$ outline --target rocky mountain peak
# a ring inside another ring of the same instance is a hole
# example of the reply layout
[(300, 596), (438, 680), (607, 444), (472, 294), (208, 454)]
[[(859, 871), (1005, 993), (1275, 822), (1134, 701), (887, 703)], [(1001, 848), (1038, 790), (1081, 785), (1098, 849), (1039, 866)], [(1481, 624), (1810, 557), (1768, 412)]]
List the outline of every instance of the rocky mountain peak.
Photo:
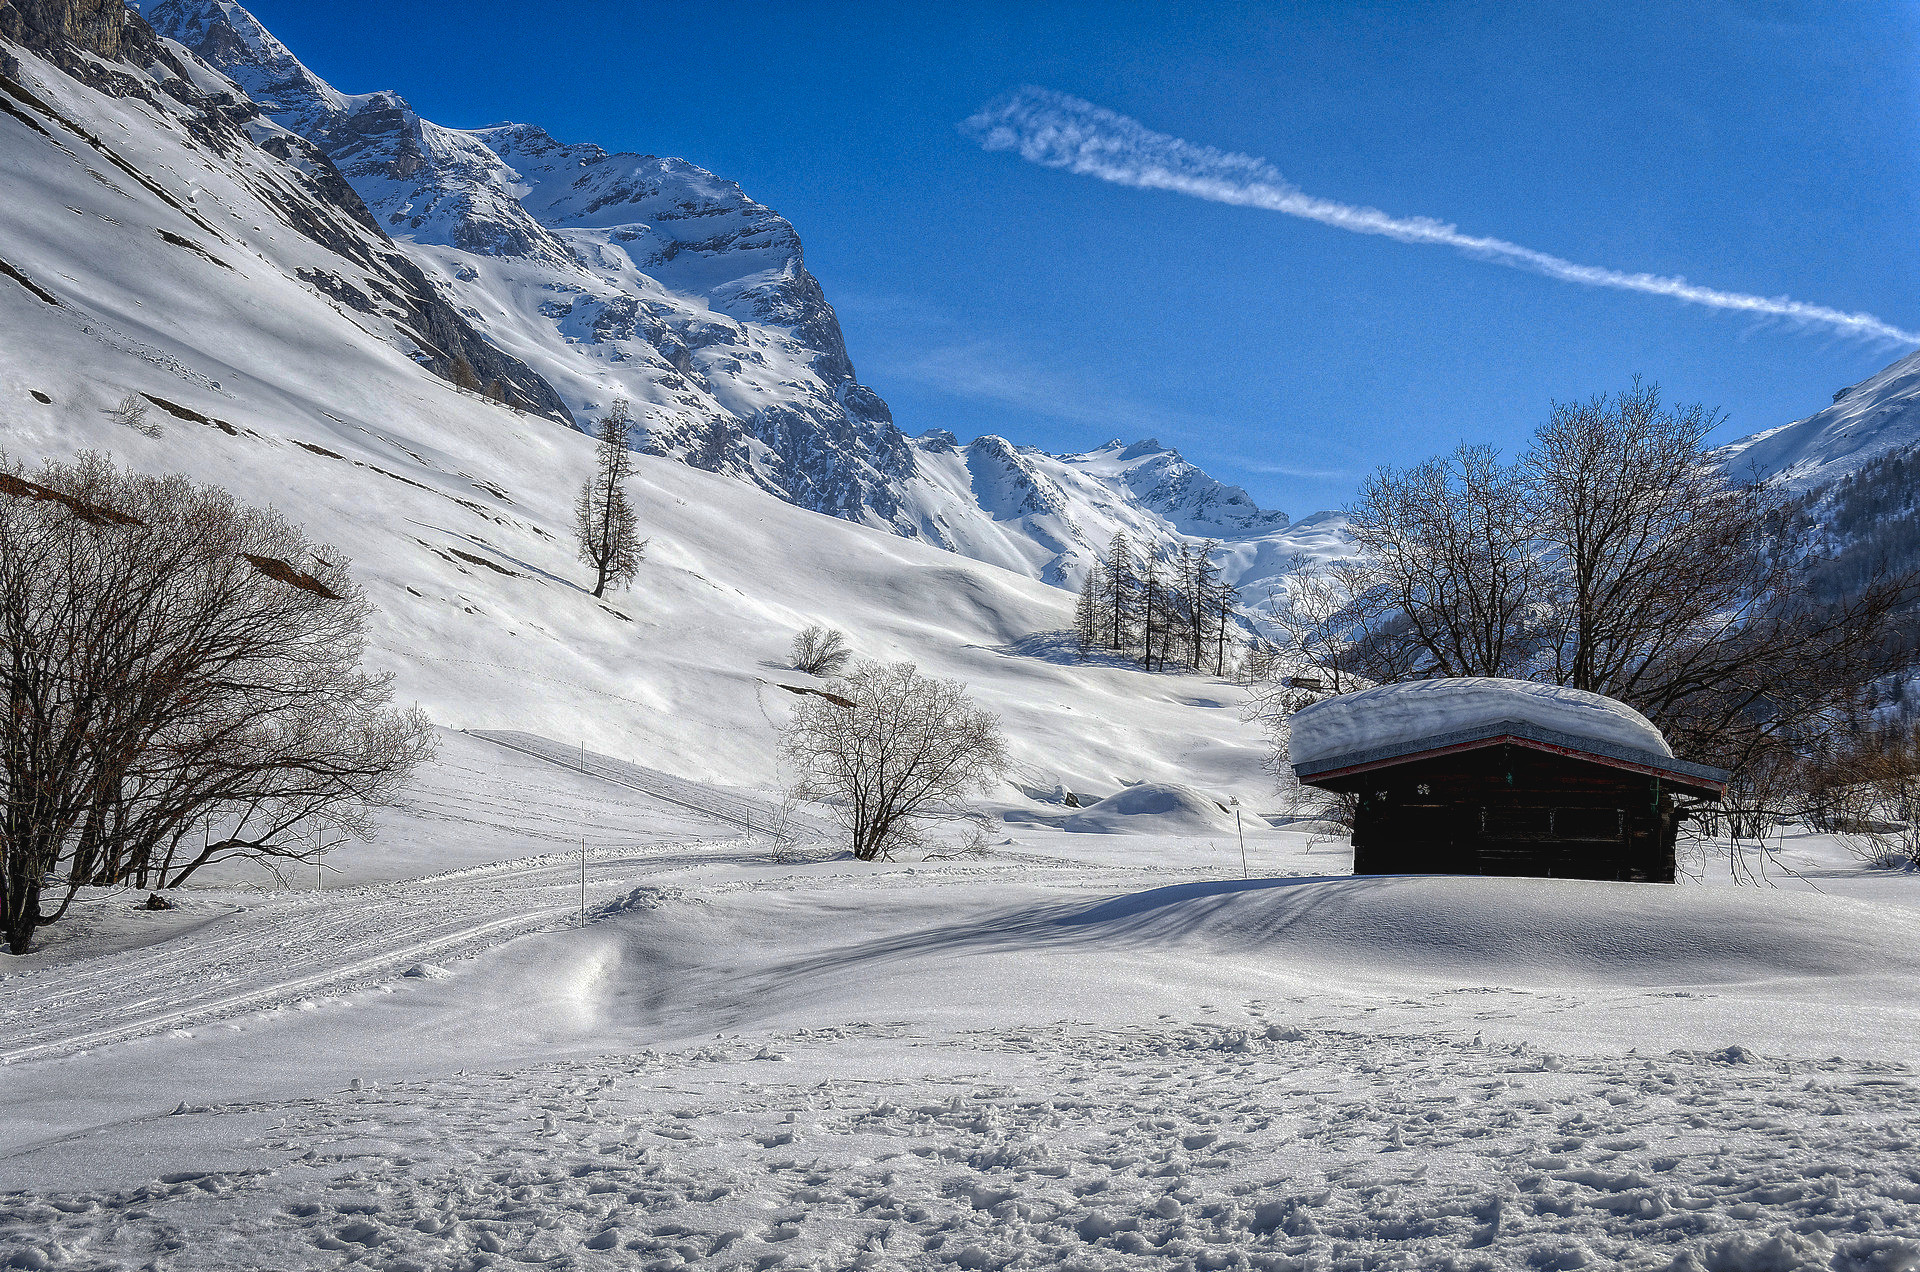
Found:
[(422, 118), (396, 92), (345, 95), (321, 80), (233, 0), (153, 0), (147, 11), (155, 26), (229, 74), (275, 120), (322, 150), (364, 201), (376, 221), (433, 275), (490, 340), (538, 368), (578, 415), (588, 419), (619, 397), (630, 402), (646, 448), (750, 479), (804, 506), (910, 533), (897, 496), (912, 467), (912, 454), (881, 397), (857, 381), (834, 310), (806, 265), (793, 225), (728, 181), (685, 160), (607, 151), (593, 144), (562, 142), (534, 124), (504, 123), (476, 130), (447, 129)]

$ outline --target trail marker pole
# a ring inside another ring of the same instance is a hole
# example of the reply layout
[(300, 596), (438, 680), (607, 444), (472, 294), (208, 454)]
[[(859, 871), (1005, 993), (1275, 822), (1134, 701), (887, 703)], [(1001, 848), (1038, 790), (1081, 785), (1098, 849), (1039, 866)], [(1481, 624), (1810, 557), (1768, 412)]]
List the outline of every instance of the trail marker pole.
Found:
[(586, 909), (586, 896), (588, 853), (586, 839), (583, 832), (581, 850), (580, 897), (580, 916), (584, 917)]
[(1243, 864), (1243, 879), (1250, 879), (1250, 872), (1247, 861), (1244, 839), (1244, 831), (1242, 819), (1242, 811), (1238, 797), (1234, 795), (1230, 802), (1236, 816), (1236, 827)]

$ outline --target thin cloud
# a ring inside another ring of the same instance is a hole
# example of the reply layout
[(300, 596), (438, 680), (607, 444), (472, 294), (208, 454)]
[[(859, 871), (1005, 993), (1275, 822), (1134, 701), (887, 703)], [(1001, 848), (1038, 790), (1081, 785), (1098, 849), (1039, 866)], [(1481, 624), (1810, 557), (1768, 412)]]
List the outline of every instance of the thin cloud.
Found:
[(1167, 190), (1220, 203), (1264, 209), (1359, 233), (1383, 236), (1402, 242), (1449, 247), (1478, 258), (1572, 283), (1649, 294), (1723, 310), (1825, 328), (1843, 335), (1880, 344), (1920, 345), (1920, 337), (1864, 312), (1851, 313), (1784, 297), (1764, 297), (1700, 286), (1680, 277), (1628, 272), (1580, 264), (1500, 239), (1463, 233), (1456, 226), (1428, 217), (1396, 217), (1373, 208), (1344, 204), (1303, 193), (1262, 158), (1225, 152), (1152, 131), (1138, 121), (1065, 94), (1029, 86), (991, 104), (960, 126), (987, 151), (1010, 151), (1033, 163), (1136, 188)]
[(1233, 461), (1240, 469), (1265, 475), (1282, 476), (1306, 480), (1333, 480), (1350, 478), (1354, 473), (1345, 469), (1311, 469), (1270, 462), (1240, 459)]
[(860, 365), (870, 383), (907, 382), (954, 397), (1093, 428), (1104, 437), (1155, 435), (1169, 440), (1208, 435), (1220, 421), (1099, 388), (1070, 373), (1038, 362), (1010, 342), (969, 334), (947, 315), (911, 297), (854, 294), (838, 298), (837, 310), (872, 320), (879, 343), (860, 352)]
[(932, 345), (885, 364), (886, 374), (961, 397), (1074, 423), (1095, 426), (1114, 435), (1150, 433), (1184, 436), (1198, 423), (1164, 408), (1099, 392), (1073, 378), (1022, 362), (1007, 350), (985, 341)]

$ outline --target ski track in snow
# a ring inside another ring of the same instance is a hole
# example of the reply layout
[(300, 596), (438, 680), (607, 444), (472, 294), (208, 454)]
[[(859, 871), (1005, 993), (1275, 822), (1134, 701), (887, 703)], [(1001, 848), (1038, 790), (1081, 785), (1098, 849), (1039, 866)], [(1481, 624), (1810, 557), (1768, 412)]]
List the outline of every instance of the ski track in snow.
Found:
[[(313, 1005), (312, 994), (340, 996), (389, 979), (395, 967), (427, 958), (457, 958), (563, 922), (580, 910), (580, 855), (563, 847), (561, 852), (469, 867), (399, 882), (307, 892), (240, 895), (237, 906), (181, 940), (100, 955), (75, 968), (57, 963), (0, 975), (0, 1065), (53, 1056), (272, 1008)], [(544, 839), (560, 847), (591, 836), (586, 884), (590, 904), (659, 876), (707, 863), (751, 845), (734, 827), (749, 824), (757, 801), (584, 751), (577, 773), (611, 789), (609, 800), (581, 808), (499, 768), (478, 771), (466, 754), (431, 767), (410, 792), (412, 816), (422, 821), (507, 832), (522, 843)], [(659, 818), (662, 797), (681, 810), (696, 810), (723, 838), (701, 841), (685, 834), (651, 843), (605, 843), (610, 831), (644, 839), (647, 818)], [(521, 733), (513, 750), (555, 761), (563, 745)], [(683, 797), (647, 790), (648, 781)]]
[[(106, 1043), (280, 1006), (313, 1004), (305, 996), (322, 990), (337, 996), (386, 979), (395, 965), (432, 957), (456, 957), (552, 926), (578, 913), (579, 855), (556, 855), (456, 872), (410, 883), (297, 894), (239, 908), (193, 937), (190, 952), (145, 947), (89, 960), (79, 972), (61, 967), (20, 972), (0, 980), (0, 1064), (61, 1055)], [(658, 848), (588, 861), (589, 895), (686, 866), (686, 861), (661, 862)]]
[(18, 1267), (680, 1268), (1149, 1269), (1571, 1268), (1910, 1269), (1920, 1257), (1919, 1093), (1905, 1072), (1866, 1063), (1767, 1063), (1744, 1055), (1678, 1054), (1568, 1062), (1532, 1049), (1293, 1028), (1282, 1006), (1252, 1003), (1265, 1029), (1181, 1024), (1124, 1031), (1071, 1024), (934, 1037), (883, 1024), (717, 1040), (706, 1046), (331, 1093), (318, 1098), (185, 1109), (178, 1118), (263, 1117), (256, 1168), (182, 1172), (126, 1191), (0, 1197), (0, 1246)]

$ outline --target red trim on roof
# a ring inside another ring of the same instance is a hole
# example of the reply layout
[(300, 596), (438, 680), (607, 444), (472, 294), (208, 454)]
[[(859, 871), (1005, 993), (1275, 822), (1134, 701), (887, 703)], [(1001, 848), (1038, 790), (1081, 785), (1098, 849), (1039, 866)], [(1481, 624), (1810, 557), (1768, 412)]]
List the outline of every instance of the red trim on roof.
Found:
[(1500, 735), (1422, 751), (1416, 751), (1315, 774), (1299, 779), (1308, 784), (1319, 784), (1326, 781), (1413, 762), (1498, 745), (1513, 745), (1563, 756), (1617, 769), (1665, 779), (1677, 787), (1710, 793), (1717, 799), (1725, 796), (1726, 784), (1615, 758), (1513, 735)]

